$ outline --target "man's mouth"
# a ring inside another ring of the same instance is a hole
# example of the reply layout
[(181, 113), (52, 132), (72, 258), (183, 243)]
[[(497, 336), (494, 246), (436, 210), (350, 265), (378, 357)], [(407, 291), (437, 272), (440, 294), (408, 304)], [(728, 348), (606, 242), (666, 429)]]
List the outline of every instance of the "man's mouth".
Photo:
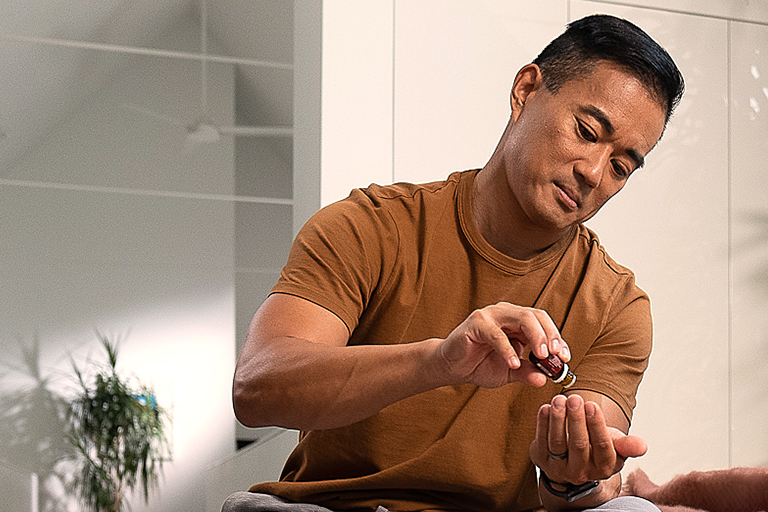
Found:
[(571, 210), (576, 210), (579, 206), (579, 201), (575, 193), (566, 187), (560, 184), (555, 184), (556, 186), (558, 195), (561, 201), (565, 206)]

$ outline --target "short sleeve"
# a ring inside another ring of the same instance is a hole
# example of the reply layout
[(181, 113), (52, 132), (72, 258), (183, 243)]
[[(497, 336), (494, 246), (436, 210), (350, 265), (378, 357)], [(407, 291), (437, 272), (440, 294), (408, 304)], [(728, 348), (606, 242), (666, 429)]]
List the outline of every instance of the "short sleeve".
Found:
[(649, 298), (634, 285), (631, 278), (621, 287), (606, 313), (605, 322), (598, 337), (575, 368), (577, 379), (574, 389), (590, 390), (607, 396), (619, 405), (630, 422), (632, 418), (633, 410), (636, 405), (636, 393), (648, 364), (652, 347), (652, 325)]
[(350, 333), (354, 330), (381, 276), (383, 266), (387, 265), (387, 249), (397, 245), (397, 233), (388, 213), (361, 190), (354, 190), (347, 199), (332, 204), (320, 210), (302, 227), (291, 248), (287, 262), (276, 285), (272, 288), (272, 293), (284, 293), (301, 297), (329, 310), (345, 323)]

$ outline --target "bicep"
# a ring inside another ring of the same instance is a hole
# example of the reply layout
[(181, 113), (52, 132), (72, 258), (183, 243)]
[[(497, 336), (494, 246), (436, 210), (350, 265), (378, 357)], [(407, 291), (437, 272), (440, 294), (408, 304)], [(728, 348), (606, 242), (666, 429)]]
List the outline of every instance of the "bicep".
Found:
[[(345, 346), (349, 336), (345, 324), (332, 313), (318, 305), (295, 296), (284, 294), (272, 294), (266, 299), (253, 318), (247, 338), (238, 359), (233, 380), (233, 404), (237, 418), (247, 426), (277, 425), (294, 427), (300, 424), (293, 414), (297, 400), (295, 394), (311, 396), (298, 386), (309, 378), (300, 368), (306, 368), (314, 362), (321, 361), (331, 348)], [(332, 374), (332, 370), (323, 369), (321, 373)], [(297, 408), (305, 411), (306, 406)]]
[(256, 349), (260, 345), (269, 343), (275, 340), (288, 338), (299, 339), (332, 346), (345, 346), (349, 338), (349, 333), (346, 326), (339, 317), (328, 310), (312, 302), (296, 296), (282, 293), (274, 293), (267, 298), (254, 316), (249, 328), (249, 332), (243, 351)]

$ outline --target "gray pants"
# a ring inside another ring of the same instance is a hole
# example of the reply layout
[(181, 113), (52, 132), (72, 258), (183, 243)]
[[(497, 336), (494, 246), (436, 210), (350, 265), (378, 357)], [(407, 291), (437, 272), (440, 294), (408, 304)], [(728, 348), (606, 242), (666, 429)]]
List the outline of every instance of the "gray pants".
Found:
[[(222, 512), (335, 512), (320, 505), (290, 502), (279, 497), (271, 495), (247, 492), (236, 492), (228, 498), (223, 505)], [(638, 497), (627, 496), (614, 499), (592, 510), (602, 512), (660, 512), (658, 508), (650, 502)], [(380, 506), (376, 512), (390, 512), (385, 508)]]

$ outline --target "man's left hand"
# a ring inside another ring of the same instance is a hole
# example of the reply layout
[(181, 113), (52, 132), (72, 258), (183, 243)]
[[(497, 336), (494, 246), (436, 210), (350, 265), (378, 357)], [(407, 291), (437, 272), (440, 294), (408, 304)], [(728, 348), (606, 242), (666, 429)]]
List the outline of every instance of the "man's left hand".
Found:
[(642, 438), (625, 434), (618, 428), (608, 425), (602, 410), (598, 404), (591, 401), (587, 402), (577, 393), (569, 396), (556, 395), (549, 404), (545, 404), (538, 411), (536, 437), (530, 447), (530, 458), (552, 481), (579, 485), (592, 480), (604, 480), (619, 472), (627, 458), (643, 456), (647, 450), (647, 444)]

